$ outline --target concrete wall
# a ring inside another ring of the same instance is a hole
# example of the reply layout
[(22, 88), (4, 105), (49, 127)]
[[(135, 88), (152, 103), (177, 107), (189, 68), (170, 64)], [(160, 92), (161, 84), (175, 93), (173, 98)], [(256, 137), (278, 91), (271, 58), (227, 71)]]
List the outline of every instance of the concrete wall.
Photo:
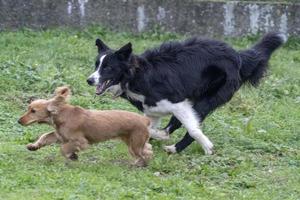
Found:
[(235, 36), (240, 36), (246, 34), (252, 34), (274, 30), (280, 31), (288, 35), (300, 35), (300, 3), (256, 3), (232, 1), (220, 2), (215, 2), (195, 0), (169, 0), (167, 1), (157, 0), (53, 0), (0, 0), (0, 30), (7, 29), (14, 29), (22, 27), (39, 28), (43, 28), (61, 26), (83, 27), (90, 24), (97, 24), (108, 27), (116, 31), (125, 31), (140, 32), (150, 30), (155, 27), (159, 27), (164, 30), (177, 32), (210, 36), (218, 36), (222, 35)]

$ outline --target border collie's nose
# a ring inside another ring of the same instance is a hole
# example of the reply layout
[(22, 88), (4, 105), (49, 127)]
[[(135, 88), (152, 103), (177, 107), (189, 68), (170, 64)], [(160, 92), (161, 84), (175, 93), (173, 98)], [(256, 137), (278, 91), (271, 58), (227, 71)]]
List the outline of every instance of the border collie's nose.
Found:
[(94, 78), (88, 78), (87, 81), (88, 84), (92, 86), (93, 85), (95, 81), (94, 82)]
[(21, 124), (21, 120), (20, 118), (17, 122), (20, 124)]

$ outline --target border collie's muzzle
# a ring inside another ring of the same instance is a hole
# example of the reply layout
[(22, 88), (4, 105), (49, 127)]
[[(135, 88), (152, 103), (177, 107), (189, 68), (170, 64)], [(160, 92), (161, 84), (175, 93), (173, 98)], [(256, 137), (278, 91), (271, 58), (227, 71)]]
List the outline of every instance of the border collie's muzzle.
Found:
[(101, 81), (100, 80), (98, 85), (96, 85), (96, 94), (98, 95), (102, 95), (111, 85), (112, 87), (113, 81), (111, 80), (107, 80), (103, 82)]
[(96, 95), (101, 95), (114, 84), (114, 81), (110, 80), (103, 81), (98, 79), (99, 80), (94, 79), (96, 78), (92, 76), (87, 79), (87, 83), (91, 86), (96, 86)]

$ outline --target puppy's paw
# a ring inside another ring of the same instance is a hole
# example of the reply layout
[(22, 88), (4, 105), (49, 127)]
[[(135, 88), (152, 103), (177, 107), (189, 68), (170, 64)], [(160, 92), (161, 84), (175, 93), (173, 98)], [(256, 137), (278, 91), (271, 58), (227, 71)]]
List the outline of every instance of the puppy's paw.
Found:
[(38, 145), (32, 144), (28, 144), (26, 147), (27, 149), (31, 151), (35, 151), (39, 149)]
[(145, 143), (145, 148), (149, 150), (152, 150), (152, 145), (149, 143)]
[(153, 155), (153, 151), (148, 149), (144, 149), (143, 151), (143, 155), (146, 161), (150, 161), (148, 160), (152, 159)]
[(77, 161), (78, 159), (78, 155), (76, 153), (72, 153), (72, 154), (68, 156), (69, 159), (73, 161)]
[(139, 167), (146, 167), (147, 166), (147, 162), (143, 159), (141, 158), (139, 158), (135, 160), (133, 164), (134, 166)]

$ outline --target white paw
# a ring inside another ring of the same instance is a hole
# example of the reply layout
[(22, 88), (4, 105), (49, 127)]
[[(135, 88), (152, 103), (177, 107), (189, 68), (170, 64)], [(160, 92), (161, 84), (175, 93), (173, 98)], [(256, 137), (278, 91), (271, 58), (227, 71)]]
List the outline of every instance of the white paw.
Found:
[(172, 145), (168, 146), (164, 146), (164, 150), (168, 153), (173, 153), (171, 154), (177, 153), (175, 145)]
[(202, 145), (204, 151), (206, 155), (212, 155), (213, 153), (213, 144), (208, 138)]
[(145, 148), (151, 150), (152, 150), (152, 145), (149, 143), (145, 143)]
[(169, 133), (168, 135), (165, 131), (156, 129), (151, 129), (149, 130), (150, 134), (150, 137), (154, 139), (161, 140), (168, 140), (169, 138)]
[(279, 32), (278, 37), (280, 37), (283, 43), (286, 43), (288, 39), (287, 35), (283, 34), (284, 33), (280, 33)]

